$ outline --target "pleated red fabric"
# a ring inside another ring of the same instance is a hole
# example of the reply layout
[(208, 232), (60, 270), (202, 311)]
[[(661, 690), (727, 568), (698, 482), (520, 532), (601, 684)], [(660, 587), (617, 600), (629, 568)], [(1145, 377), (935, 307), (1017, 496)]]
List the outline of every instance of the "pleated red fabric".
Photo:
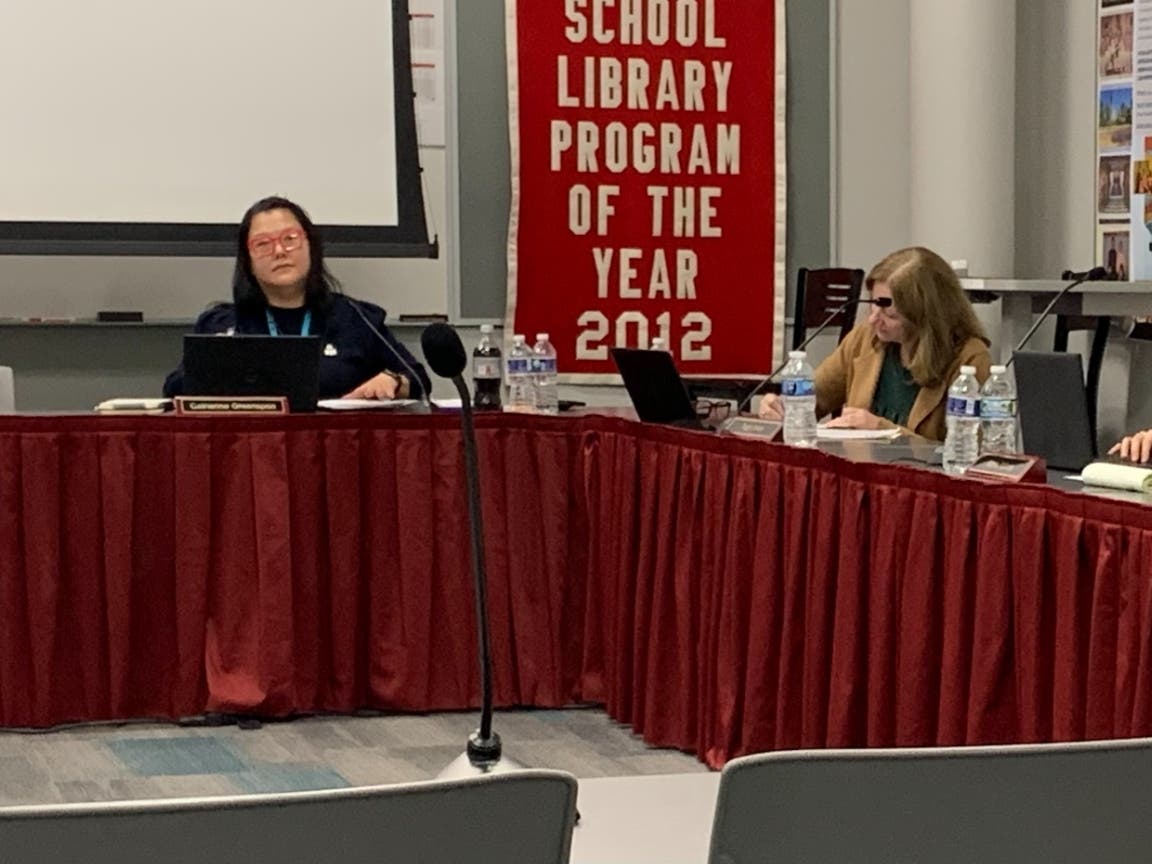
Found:
[[(748, 752), (787, 748), (974, 744), (1152, 735), (1152, 508), (1033, 486), (992, 486), (898, 465), (854, 463), (830, 455), (589, 415), (577, 419), (485, 414), (478, 419), (496, 702), (502, 706), (598, 703), (653, 744), (690, 750), (713, 767)], [(5, 417), (0, 428), (0, 726), (43, 727), (74, 721), (193, 715), (207, 710), (276, 716), (315, 711), (463, 709), (480, 701), (462, 445), (456, 416), (367, 414), (276, 418)]]

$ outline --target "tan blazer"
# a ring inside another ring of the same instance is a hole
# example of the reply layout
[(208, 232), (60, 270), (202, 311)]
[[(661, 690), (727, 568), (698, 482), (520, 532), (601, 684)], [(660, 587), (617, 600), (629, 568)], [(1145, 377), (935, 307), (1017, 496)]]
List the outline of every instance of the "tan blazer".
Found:
[[(856, 326), (838, 347), (815, 371), (818, 416), (823, 416), (847, 406), (871, 410), (884, 358), (885, 345), (874, 342), (871, 328), (865, 323)], [(990, 375), (991, 358), (986, 344), (980, 339), (970, 338), (962, 347), (950, 366), (941, 383), (933, 387), (921, 387), (909, 414), (907, 430), (925, 438), (942, 441), (946, 431), (946, 394), (962, 365), (974, 365), (980, 384)]]

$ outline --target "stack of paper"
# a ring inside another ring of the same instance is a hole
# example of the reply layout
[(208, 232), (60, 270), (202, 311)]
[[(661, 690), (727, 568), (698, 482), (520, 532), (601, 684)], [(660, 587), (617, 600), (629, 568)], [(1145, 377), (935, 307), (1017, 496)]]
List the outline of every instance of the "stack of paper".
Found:
[(94, 410), (100, 413), (131, 414), (160, 414), (173, 410), (173, 400), (161, 398), (114, 398), (102, 402), (96, 405)]
[(336, 411), (365, 410), (381, 410), (398, 409), (417, 404), (419, 400), (411, 399), (402, 399), (384, 400), (349, 398), (339, 398), (337, 399), (326, 399), (318, 401), (318, 407), (325, 410)]
[(872, 440), (892, 440), (903, 434), (899, 428), (889, 427), (878, 429), (860, 429), (829, 427), (821, 425), (817, 429), (817, 439), (824, 441)]

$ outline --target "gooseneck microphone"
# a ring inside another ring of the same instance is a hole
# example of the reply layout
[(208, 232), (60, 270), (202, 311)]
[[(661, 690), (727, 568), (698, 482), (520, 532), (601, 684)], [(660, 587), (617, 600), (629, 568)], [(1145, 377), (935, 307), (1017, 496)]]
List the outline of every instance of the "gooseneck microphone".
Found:
[(458, 334), (449, 324), (435, 323), (423, 330), (421, 344), (428, 365), (436, 375), (451, 380), (460, 395), (470, 526), (472, 562), (481, 682), (481, 712), (479, 728), (469, 737), (465, 754), (458, 758), (441, 773), (440, 777), (456, 777), (479, 773), (513, 770), (520, 766), (503, 757), (500, 737), (492, 729), (491, 657), (487, 595), (487, 586), (476, 440), (471, 400), (463, 375), (467, 362), (466, 352)]
[(426, 408), (430, 408), (430, 395), (426, 390), (420, 377), (403, 355), (391, 343), (370, 320), (358, 301), (346, 295), (342, 295), (349, 303), (367, 327), (387, 349), (403, 368), (409, 377), (409, 388), (420, 385), (421, 394), (419, 400)]
[[(791, 350), (803, 350), (818, 336), (840, 315), (852, 306), (861, 305), (875, 305), (882, 308), (886, 308), (892, 305), (892, 298), (858, 298), (846, 301), (829, 314), (802, 342), (798, 348)], [(787, 366), (788, 360), (786, 351), (785, 360), (768, 374), (738, 405), (736, 413), (738, 415), (746, 409), (753, 398), (757, 395)]]
[(1093, 281), (1102, 281), (1108, 279), (1108, 272), (1102, 267), (1095, 267), (1087, 271), (1075, 272), (1068, 270), (1064, 271), (1061, 278), (1069, 282), (1053, 298), (1044, 309), (1027, 332), (1014, 348), (1013, 354), (1004, 365), (1011, 365), (1015, 357), (1015, 353), (1021, 351), (1041, 325), (1047, 318), (1057, 303), (1066, 295), (1075, 288), (1086, 282)]

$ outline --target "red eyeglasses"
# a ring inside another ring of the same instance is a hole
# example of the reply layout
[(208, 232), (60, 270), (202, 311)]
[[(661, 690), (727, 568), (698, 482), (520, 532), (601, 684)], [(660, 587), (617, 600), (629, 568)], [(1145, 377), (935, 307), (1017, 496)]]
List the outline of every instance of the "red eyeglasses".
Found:
[(259, 258), (271, 256), (274, 252), (278, 243), (285, 251), (294, 251), (302, 246), (306, 236), (302, 228), (288, 228), (276, 233), (265, 233), (250, 236), (247, 243), (248, 250), (253, 257)]

